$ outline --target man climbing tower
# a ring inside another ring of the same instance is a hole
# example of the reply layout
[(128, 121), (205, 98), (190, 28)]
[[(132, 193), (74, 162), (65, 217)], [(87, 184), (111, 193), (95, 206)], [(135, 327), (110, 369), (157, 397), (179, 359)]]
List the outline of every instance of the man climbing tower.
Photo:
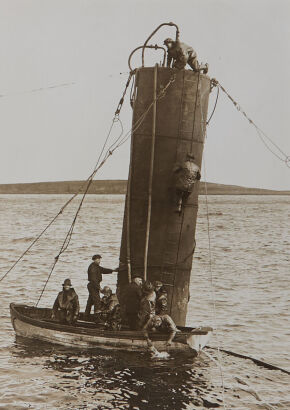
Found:
[(176, 211), (180, 214), (189, 196), (193, 189), (196, 182), (201, 179), (200, 168), (194, 162), (194, 156), (192, 153), (188, 153), (186, 159), (183, 163), (179, 163), (175, 164), (173, 171), (174, 178), (175, 194), (175, 199), (177, 208)]

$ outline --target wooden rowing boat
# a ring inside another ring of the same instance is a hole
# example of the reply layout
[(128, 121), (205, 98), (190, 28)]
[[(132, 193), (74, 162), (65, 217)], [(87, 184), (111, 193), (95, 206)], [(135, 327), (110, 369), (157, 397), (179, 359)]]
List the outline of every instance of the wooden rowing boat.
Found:
[[(11, 319), (16, 335), (70, 347), (84, 349), (90, 349), (97, 348), (119, 350), (144, 351), (148, 350), (147, 342), (142, 331), (132, 331), (128, 329), (114, 331), (105, 329), (93, 322), (93, 315), (91, 320), (84, 320), (84, 314), (80, 312), (80, 317), (75, 326), (60, 324), (50, 319), (51, 315), (51, 309), (12, 303), (10, 305)], [(160, 351), (181, 351), (195, 356), (205, 346), (209, 339), (213, 329), (209, 327), (194, 328), (188, 327), (179, 327), (180, 332), (176, 334), (171, 346), (167, 346), (166, 341), (169, 335), (159, 332), (154, 332), (150, 333), (150, 338), (153, 342), (154, 347)]]

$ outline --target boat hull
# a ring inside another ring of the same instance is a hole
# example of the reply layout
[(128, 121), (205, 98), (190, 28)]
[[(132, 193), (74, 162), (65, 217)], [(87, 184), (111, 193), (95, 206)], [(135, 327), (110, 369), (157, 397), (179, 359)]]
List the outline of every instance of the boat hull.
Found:
[[(35, 318), (35, 313), (44, 313), (48, 313), (49, 309), (39, 309), (23, 305), (17, 305), (12, 303), (10, 306), (12, 324), (17, 336), (20, 336), (74, 348), (85, 349), (94, 349), (98, 348), (115, 350), (148, 351), (146, 339), (141, 331), (132, 331), (126, 330), (116, 331), (112, 331), (95, 328), (92, 322), (88, 328), (84, 323), (80, 323), (76, 326), (61, 325), (61, 324), (39, 318)], [(207, 343), (212, 333), (212, 328), (208, 328), (192, 329), (188, 330), (179, 332), (170, 346), (166, 345), (167, 335), (155, 333), (151, 335), (154, 347), (160, 351), (181, 351), (195, 356)]]

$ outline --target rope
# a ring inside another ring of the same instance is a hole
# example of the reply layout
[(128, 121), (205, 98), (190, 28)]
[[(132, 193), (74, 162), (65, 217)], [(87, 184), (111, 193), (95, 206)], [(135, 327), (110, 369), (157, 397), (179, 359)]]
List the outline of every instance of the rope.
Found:
[(28, 247), (19, 257), (9, 269), (2, 277), (0, 280), (0, 283), (10, 272), (19, 262), (29, 251), (34, 245), (42, 236), (55, 221), (58, 217), (58, 216), (62, 214), (63, 210), (69, 205), (78, 194), (80, 191), (82, 187), (81, 187), (79, 191), (75, 194), (67, 201), (56, 215), (49, 223), (41, 232), (32, 242)]
[[(214, 327), (218, 344), (217, 350), (218, 354), (218, 365), (219, 367), (222, 386), (223, 405), (226, 409), (225, 400), (225, 394), (224, 379), (220, 349), (220, 343), (217, 323), (216, 304), (215, 290), (213, 274), (212, 269), (212, 256), (211, 247), (210, 226), (208, 200), (207, 182), (206, 173), (206, 169), (205, 158), (203, 158), (204, 176), (204, 181), (206, 204), (207, 226), (208, 245), (209, 257), (210, 283), (211, 283), (211, 294), (213, 307), (213, 311)], [(201, 117), (201, 122), (202, 132), (206, 139), (207, 137), (207, 124), (204, 120), (202, 106), (200, 103)], [(205, 123), (205, 129), (203, 127)]]
[(68, 82), (70, 83), (65, 83), (38, 88), (21, 92), (12, 93), (4, 94), (0, 94), (0, 98), (2, 98), (17, 95), (22, 95), (34, 93), (47, 90), (50, 89), (65, 87), (73, 85), (75, 85), (75, 82)]
[(219, 95), (219, 90), (220, 90), (218, 86), (217, 89), (217, 93), (215, 102), (213, 110), (208, 120), (207, 121), (206, 125), (210, 125), (209, 124), (215, 112), (217, 106)]
[(152, 132), (151, 147), (150, 166), (149, 175), (148, 198), (147, 216), (146, 229), (145, 243), (144, 256), (144, 279), (146, 282), (147, 278), (148, 253), (149, 244), (150, 230), (151, 219), (152, 201), (152, 186), (153, 182), (154, 162), (155, 149), (156, 129), (157, 100), (156, 99), (157, 91), (158, 69), (158, 64), (156, 64), (154, 68), (153, 90), (153, 94), (155, 102), (153, 107), (152, 124)]
[[(264, 402), (262, 403), (268, 407), (265, 408), (272, 409), (276, 409), (273, 406), (261, 398), (261, 395), (250, 385), (244, 380), (236, 376), (234, 378), (239, 384), (238, 388), (247, 392), (251, 394), (259, 401)], [(224, 352), (238, 357), (247, 358), (251, 359), (259, 365), (267, 365), (266, 368), (273, 368), (276, 370), (284, 371), (286, 373), (290, 374), (290, 373), (283, 369), (268, 364), (252, 358), (250, 357), (238, 354), (221, 349)], [(218, 361), (208, 353), (204, 350), (202, 350), (202, 354), (203, 353), (208, 357), (215, 363), (218, 365)], [(205, 348), (215, 349), (217, 348), (209, 347)], [(245, 388), (244, 385), (248, 386), (248, 388)], [(272, 367), (267, 367), (270, 366)]]
[[(248, 121), (251, 125), (253, 125), (256, 130), (257, 134), (267, 149), (278, 159), (282, 162), (284, 162), (287, 167), (290, 168), (290, 156), (288, 155), (256, 124), (254, 122), (246, 113), (242, 108), (234, 99), (216, 79), (212, 79), (211, 82), (212, 86), (216, 86), (220, 88), (227, 96), (231, 101), (235, 107)], [(275, 146), (276, 150), (282, 155), (280, 155), (273, 151), (273, 149), (269, 146), (265, 140), (266, 139), (274, 148)]]
[[(0, 282), (5, 278), (22, 259), (29, 251), (34, 245), (43, 235), (56, 220), (63, 212), (66, 207), (74, 200), (74, 198), (80, 194), (84, 187), (88, 182), (94, 175), (94, 173), (99, 162), (105, 146), (109, 138), (113, 126), (115, 121), (113, 120), (108, 133), (104, 144), (100, 154), (98, 158), (97, 163), (95, 167), (93, 172), (81, 186), (77, 192), (66, 202), (55, 216), (41, 232), (18, 258), (14, 263), (2, 277), (1, 276)], [(122, 131), (123, 133), (123, 129), (122, 127)], [(120, 121), (119, 118), (118, 121)]]
[[(221, 349), (219, 350), (229, 355), (241, 358), (250, 360), (252, 361), (259, 366), (264, 367), (270, 370), (277, 370), (287, 374), (290, 375), (290, 371), (287, 370), (274, 365), (249, 356), (238, 353), (231, 351), (223, 349)], [(207, 348), (217, 350), (217, 348), (215, 347), (207, 346)]]
[[(192, 150), (193, 141), (195, 125), (196, 115), (197, 102), (198, 98), (198, 94), (200, 78), (200, 70), (198, 73), (198, 78), (196, 90), (196, 98), (194, 112), (194, 118), (192, 134), (191, 145), (191, 152)], [(202, 111), (202, 106), (201, 109)]]
[[(121, 121), (119, 118), (119, 114), (123, 104), (125, 95), (131, 79), (133, 74), (131, 72), (128, 79), (121, 99), (119, 103), (114, 116), (101, 151), (97, 160), (97, 162), (92, 173), (87, 179), (81, 186), (77, 192), (65, 203), (57, 214), (41, 232), (32, 242), (28, 247), (19, 257), (15, 262), (1, 278), (0, 282), (5, 278), (22, 259), (29, 251), (34, 245), (43, 235), (55, 221), (58, 217), (58, 216), (62, 214), (64, 210), (73, 200), (77, 196), (81, 193), (85, 185), (89, 183), (87, 187), (86, 192), (87, 192), (91, 184), (93, 178), (97, 170), (98, 165), (113, 128), (114, 124), (117, 122), (119, 122), (121, 128), (121, 132), (114, 144), (110, 146), (105, 155), (110, 155), (109, 153), (113, 146), (123, 135), (123, 126)], [(60, 86), (65, 86), (70, 84), (61, 84)], [(52, 86), (48, 88), (54, 88), (58, 86)], [(38, 89), (34, 91), (39, 91), (42, 89)]]
[[(138, 129), (146, 117), (146, 116), (153, 105), (158, 99), (163, 98), (167, 90), (171, 83), (175, 81), (175, 74), (160, 92), (157, 96), (141, 116), (136, 122), (135, 124), (125, 135), (114, 148), (107, 150), (101, 163), (98, 165), (101, 156), (99, 156), (97, 164), (92, 174), (88, 179), (87, 186), (79, 205), (70, 228), (66, 236), (59, 252), (55, 259), (47, 279), (42, 290), (36, 305), (37, 307), (38, 305), (57, 263), (61, 254), (65, 252), (69, 245), (77, 218), (87, 193), (92, 182), (94, 177), (99, 169), (104, 165), (107, 160), (113, 153), (117, 149), (128, 139), (130, 135)], [(103, 147), (102, 152), (106, 143), (108, 139), (108, 135)], [(116, 141), (111, 145), (111, 147), (115, 145)], [(119, 114), (115, 112), (115, 117)], [(120, 135), (117, 139), (117, 142), (120, 138)], [(112, 128), (111, 125), (109, 134)], [(123, 133), (123, 126), (122, 131), (121, 136)]]
[(204, 180), (205, 192), (206, 204), (207, 226), (208, 243), (209, 257), (209, 268), (210, 272), (211, 292), (212, 302), (213, 306), (214, 322), (214, 328), (215, 328), (218, 345), (217, 351), (218, 353), (218, 358), (220, 374), (222, 383), (223, 401), (225, 403), (224, 396), (224, 380), (221, 357), (220, 348), (220, 343), (217, 324), (216, 303), (214, 282), (212, 268), (212, 255), (211, 248), (210, 225), (209, 214), (208, 203), (208, 199), (207, 186), (206, 175), (205, 158), (204, 161)]
[(135, 72), (134, 71), (130, 71), (129, 76), (122, 95), (117, 107), (116, 111), (115, 112), (115, 117), (118, 116), (121, 110), (122, 106), (123, 105), (125, 96), (130, 83), (131, 79)]
[[(132, 138), (131, 142), (130, 151), (130, 157), (129, 170), (127, 190), (126, 209), (126, 238), (127, 244), (126, 251), (126, 255), (128, 274), (128, 283), (131, 283), (132, 278), (131, 269), (131, 250), (130, 243), (131, 239), (130, 226), (131, 194), (132, 166), (133, 168), (133, 145), (134, 141)], [(133, 92), (135, 96), (135, 77), (134, 75), (133, 80), (131, 85), (130, 96), (130, 103), (132, 107), (133, 105)]]

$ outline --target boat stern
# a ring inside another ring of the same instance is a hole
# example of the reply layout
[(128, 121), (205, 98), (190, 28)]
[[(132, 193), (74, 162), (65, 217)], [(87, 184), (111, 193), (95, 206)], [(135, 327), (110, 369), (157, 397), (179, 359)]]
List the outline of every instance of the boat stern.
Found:
[(190, 348), (198, 353), (206, 346), (211, 337), (213, 330), (211, 327), (200, 327), (202, 328), (195, 329), (187, 336), (186, 341), (186, 342)]

